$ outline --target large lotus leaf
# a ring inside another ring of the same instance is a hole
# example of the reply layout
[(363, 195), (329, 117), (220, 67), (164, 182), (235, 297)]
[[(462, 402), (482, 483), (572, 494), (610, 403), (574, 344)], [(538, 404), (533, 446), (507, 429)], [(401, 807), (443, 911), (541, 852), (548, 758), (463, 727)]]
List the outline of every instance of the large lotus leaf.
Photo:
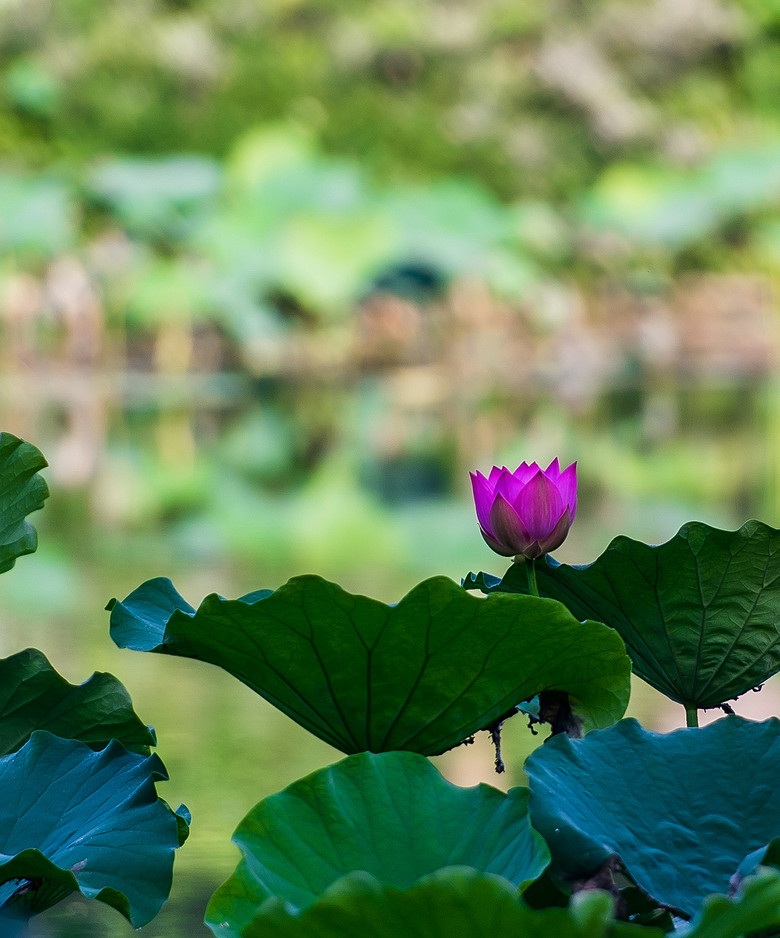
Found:
[(608, 725), (622, 716), (628, 700), (630, 664), (618, 634), (598, 623), (580, 623), (559, 603), (534, 597), (499, 595), (484, 600), (470, 595), (444, 576), (425, 580), (394, 606), (351, 593), (316, 576), (300, 576), (273, 592), (261, 591), (230, 601), (211, 594), (195, 612), (164, 578), (147, 581), (121, 602), (112, 601), (111, 634), (118, 646), (197, 658), (221, 666), (313, 733), (345, 753), (404, 749), (437, 755), (501, 717), (520, 702), (548, 688), (568, 692), (579, 715), (591, 726)]
[(618, 854), (636, 883), (657, 901), (693, 915), (708, 894), (728, 891), (730, 880), (745, 856), (780, 835), (780, 720), (755, 723), (731, 715), (704, 728), (681, 729), (665, 735), (644, 730), (634, 719), (576, 740), (555, 736), (527, 759), (533, 823), (550, 845), (555, 863), (569, 874), (590, 872), (610, 854)]
[[(664, 694), (690, 708), (712, 708), (755, 687), (780, 670), (780, 531), (752, 520), (735, 532), (723, 531), (695, 521), (684, 525), (673, 539), (659, 546), (650, 546), (623, 536), (616, 538), (595, 562), (582, 566), (561, 565), (548, 556), (536, 565), (539, 593), (563, 602), (577, 618), (593, 618), (615, 628), (624, 640), (637, 674)], [(482, 574), (469, 576), (466, 586), (485, 590), (528, 592), (525, 565), (516, 563), (500, 581)]]
[(75, 890), (114, 906), (137, 927), (149, 921), (158, 911), (170, 892), (174, 851), (186, 835), (188, 815), (182, 807), (175, 813), (157, 796), (154, 782), (167, 777), (159, 757), (129, 753), (115, 740), (99, 753), (80, 743), (37, 730), (18, 752), (0, 757), (0, 891), (0, 934), (5, 916), (11, 920), (41, 912)]
[(128, 749), (148, 754), (149, 747), (156, 744), (154, 733), (134, 712), (129, 694), (122, 684), (110, 674), (97, 673), (80, 685), (71, 685), (53, 669), (44, 654), (36, 649), (27, 649), (0, 661), (0, 756), (15, 751), (27, 741), (34, 730), (45, 729), (61, 737), (77, 739), (96, 749), (102, 748), (112, 739), (116, 739)]
[(524, 904), (512, 884), (497, 876), (461, 866), (437, 871), (405, 889), (381, 884), (375, 877), (360, 872), (349, 874), (335, 882), (316, 903), (299, 912), (275, 898), (267, 900), (250, 922), (237, 931), (211, 922), (210, 926), (219, 938), (366, 938), (507, 938), (662, 938), (663, 931), (612, 921), (612, 898), (601, 892), (579, 893), (567, 909), (533, 910)]
[(28, 514), (43, 507), (44, 501), (49, 494), (47, 484), (38, 473), (48, 464), (40, 451), (30, 444), (4, 431), (0, 436), (0, 573), (10, 570), (19, 556), (34, 552), (37, 546), (37, 535), (33, 526), (25, 519)]
[(766, 868), (746, 880), (737, 896), (714, 895), (706, 900), (700, 912), (689, 927), (674, 933), (681, 938), (740, 938), (773, 928), (772, 934), (777, 934), (780, 929), (780, 874), (775, 870)]
[(240, 824), (233, 838), (245, 856), (233, 876), (215, 893), (206, 915), (211, 923), (229, 922), (234, 929), (246, 925), (264, 901), (274, 895), (295, 908), (310, 906), (335, 880), (354, 870), (363, 870), (385, 883), (404, 888), (439, 868), (462, 865), (501, 876), (518, 888), (540, 875), (549, 863), (549, 850), (530, 825), (527, 807), (528, 789), (516, 787), (506, 794), (484, 784), (473, 788), (461, 788), (445, 780), (426, 758), (410, 752), (360, 753), (316, 772), (259, 803)]

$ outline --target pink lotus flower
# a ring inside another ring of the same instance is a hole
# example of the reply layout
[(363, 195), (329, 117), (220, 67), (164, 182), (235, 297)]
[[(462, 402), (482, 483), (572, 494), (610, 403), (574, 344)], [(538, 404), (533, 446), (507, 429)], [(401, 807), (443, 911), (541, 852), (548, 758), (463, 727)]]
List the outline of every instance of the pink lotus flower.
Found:
[(557, 548), (565, 539), (576, 514), (577, 504), (576, 462), (561, 472), (557, 457), (544, 471), (535, 462), (529, 465), (524, 462), (514, 472), (494, 466), (487, 478), (480, 472), (470, 473), (478, 521), (483, 538), (491, 549), (503, 556), (522, 556), (529, 559), (534, 559)]

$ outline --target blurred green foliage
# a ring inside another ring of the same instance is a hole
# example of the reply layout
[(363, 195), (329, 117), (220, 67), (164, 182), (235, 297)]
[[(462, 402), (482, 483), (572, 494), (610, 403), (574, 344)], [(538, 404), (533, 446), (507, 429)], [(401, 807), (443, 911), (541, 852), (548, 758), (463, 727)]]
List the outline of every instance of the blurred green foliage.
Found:
[[(275, 0), (222, 4), (209, 0), (140, 0), (107, 6), (76, 0), (10, 0), (0, 7), (0, 160), (17, 171), (56, 167), (83, 194), (82, 165), (113, 153), (133, 158), (93, 168), (85, 192), (141, 239), (178, 240), (194, 229), (220, 193), (220, 161), (227, 161), (223, 200), (203, 235), (210, 246), (227, 235), (240, 251), (242, 230), (256, 238), (298, 208), (314, 211), (278, 238), (278, 258), (260, 250), (266, 265), (281, 264), (283, 284), (326, 304), (342, 302), (347, 280), (373, 270), (396, 234), (386, 215), (424, 221), (417, 239), (425, 247), (450, 224), (483, 242), (484, 231), (500, 229), (488, 191), (503, 202), (545, 207), (597, 231), (605, 227), (672, 251), (723, 233), (736, 217), (776, 206), (780, 119), (777, 109), (780, 9), (756, 0), (632, 0), (538, 5), (506, 0), (415, 2), (411, 0)], [(289, 249), (288, 241), (310, 246), (329, 271), (318, 289), (316, 271)], [(527, 277), (500, 258), (490, 261), (499, 282), (518, 286)], [(398, 184), (411, 188), (405, 204), (381, 205)], [(425, 194), (415, 189), (442, 177), (461, 180)], [(65, 211), (50, 190), (51, 210), (59, 220)], [(447, 258), (454, 262), (464, 245), (450, 244)], [(332, 273), (346, 264), (343, 283)], [(247, 131), (266, 127), (265, 138)]]
[(358, 160), (383, 178), (425, 179), (444, 174), (475, 175), (503, 198), (533, 197), (557, 201), (594, 182), (606, 163), (619, 159), (657, 159), (662, 163), (681, 163), (722, 144), (780, 132), (776, 110), (779, 5), (753, 0), (643, 1), (531, 4), (507, 0), (416, 2), (412, 0), (269, 0), (263, 4), (206, 0), (137, 0), (108, 6), (77, 0), (9, 0), (0, 10), (0, 49), (3, 65), (0, 145), (6, 156), (38, 167), (63, 158), (77, 163), (107, 152), (158, 154), (181, 150), (225, 157), (233, 141), (249, 126), (290, 120), (313, 133), (322, 152)]
[(632, 0), (536, 5), (507, 0), (416, 2), (412, 0), (276, 0), (222, 4), (209, 0), (140, 0), (108, 6), (78, 0), (9, 0), (0, 7), (0, 249), (33, 268), (118, 226), (131, 239), (130, 257), (104, 277), (109, 308), (127, 311), (130, 324), (149, 324), (168, 316), (217, 319), (241, 342), (274, 335), (293, 312), (332, 321), (378, 285), (402, 290), (428, 280), (437, 285), (453, 276), (476, 275), (500, 295), (517, 299), (542, 279), (575, 273), (584, 278), (651, 264), (668, 276), (689, 268), (775, 269), (780, 251), (773, 215), (780, 203), (780, 118), (777, 108), (780, 7), (751, 0)]
[[(38, 270), (65, 251), (81, 250), (101, 287), (108, 310), (121, 310), (129, 325), (149, 327), (168, 319), (212, 319), (241, 341), (272, 337), (297, 316), (325, 321), (347, 317), (361, 298), (380, 288), (416, 296), (455, 277), (474, 276), (486, 283), (496, 295), (517, 301), (546, 279), (578, 272), (587, 279), (604, 270), (641, 270), (650, 259), (658, 273), (671, 275), (692, 268), (775, 270), (780, 256), (780, 242), (775, 214), (780, 204), (780, 145), (721, 150), (696, 167), (683, 169), (649, 163), (614, 162), (564, 209), (532, 199), (503, 203), (476, 179), (439, 179), (424, 187), (408, 184), (377, 185), (356, 164), (324, 156), (314, 148), (313, 138), (286, 124), (250, 131), (239, 138), (222, 162), (203, 156), (107, 157), (75, 172), (51, 169), (41, 175), (0, 168), (0, 250), (15, 268)], [(102, 243), (121, 232), (124, 239), (119, 252), (99, 251)]]

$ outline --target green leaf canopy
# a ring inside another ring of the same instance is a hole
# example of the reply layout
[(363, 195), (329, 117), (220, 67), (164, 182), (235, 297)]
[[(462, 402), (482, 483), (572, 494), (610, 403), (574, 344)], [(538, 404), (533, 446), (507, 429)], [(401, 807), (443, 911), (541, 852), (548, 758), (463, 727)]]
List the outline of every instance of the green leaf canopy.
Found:
[(211, 924), (216, 935), (246, 938), (408, 938), (600, 938), (662, 938), (662, 931), (612, 921), (612, 898), (599, 892), (580, 893), (567, 909), (532, 910), (522, 902), (512, 884), (497, 876), (461, 866), (437, 871), (405, 889), (384, 885), (366, 873), (352, 873), (335, 882), (318, 902), (300, 912), (291, 909), (278, 899), (269, 899), (253, 920), (237, 932)]
[(316, 576), (298, 576), (274, 592), (258, 591), (238, 600), (226, 600), (214, 594), (205, 599), (196, 613), (164, 578), (148, 581), (121, 602), (112, 601), (111, 634), (118, 646), (190, 657), (220, 665), (314, 734), (346, 753), (403, 749), (432, 755), (442, 752), (511, 711), (517, 703), (550, 688), (567, 692), (587, 726), (606, 726), (622, 716), (628, 701), (630, 664), (618, 634), (598, 623), (580, 623), (559, 603), (534, 597), (495, 596), (485, 600), (472, 596), (444, 576), (423, 581), (395, 606), (350, 593)]
[(53, 669), (44, 654), (36, 649), (27, 649), (0, 661), (0, 756), (16, 751), (27, 741), (34, 730), (45, 729), (60, 737), (77, 739), (96, 749), (102, 748), (112, 739), (116, 739), (128, 749), (148, 754), (149, 747), (156, 744), (154, 733), (134, 712), (129, 694), (122, 684), (110, 674), (97, 673), (80, 685), (71, 685)]
[[(577, 618), (592, 618), (614, 627), (620, 634), (632, 659), (635, 673), (664, 694), (690, 708), (712, 708), (761, 684), (780, 669), (780, 531), (754, 520), (732, 533), (697, 522), (686, 523), (670, 541), (653, 547), (623, 536), (616, 538), (595, 562), (582, 566), (561, 565), (549, 556), (535, 566), (540, 593), (564, 603)], [(527, 573), (520, 564), (513, 566), (501, 581), (483, 574), (467, 577), (467, 588), (527, 593)]]
[(556, 735), (527, 759), (533, 823), (551, 847), (556, 866), (569, 874), (590, 873), (611, 854), (618, 854), (636, 883), (657, 901), (692, 915), (709, 894), (728, 891), (730, 879), (745, 856), (780, 835), (780, 720), (755, 723), (731, 715), (703, 728), (681, 729), (666, 735), (647, 731), (630, 719), (576, 741)]
[(245, 856), (233, 876), (216, 892), (206, 913), (212, 927), (226, 921), (233, 928), (241, 928), (251, 920), (262, 903), (273, 896), (298, 909), (309, 906), (337, 880), (355, 870), (367, 872), (382, 883), (404, 888), (439, 868), (462, 865), (503, 877), (517, 888), (540, 875), (549, 862), (549, 851), (540, 836), (531, 828), (527, 811), (528, 789), (516, 788), (505, 794), (486, 785), (465, 789), (446, 781), (426, 758), (410, 752), (361, 753), (318, 771), (259, 803), (240, 824), (233, 838)]
[(75, 890), (117, 908), (136, 928), (148, 922), (158, 911), (170, 892), (174, 850), (180, 845), (188, 817), (183, 807), (176, 814), (157, 796), (154, 782), (167, 777), (159, 757), (130, 753), (115, 741), (98, 753), (78, 741), (62, 739), (40, 730), (17, 752), (0, 758), (0, 891), (0, 932), (6, 918), (12, 921), (41, 912)]
[(44, 501), (48, 495), (48, 488), (43, 478), (38, 474), (48, 463), (36, 447), (4, 431), (0, 435), (0, 573), (5, 572), (13, 567), (18, 557), (35, 551), (37, 544), (37, 535), (33, 526), (25, 519), (28, 514), (43, 507)]

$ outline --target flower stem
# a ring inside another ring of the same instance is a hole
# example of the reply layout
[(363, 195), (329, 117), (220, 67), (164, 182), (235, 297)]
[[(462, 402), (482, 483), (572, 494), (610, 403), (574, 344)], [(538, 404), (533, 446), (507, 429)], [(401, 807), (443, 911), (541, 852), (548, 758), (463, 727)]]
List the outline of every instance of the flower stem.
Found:
[(686, 727), (699, 727), (698, 714), (698, 709), (694, 706), (685, 706), (686, 720)]
[(535, 565), (535, 558), (526, 558), (526, 567), (528, 579), (528, 585), (530, 594), (539, 597), (539, 593), (536, 576)]

